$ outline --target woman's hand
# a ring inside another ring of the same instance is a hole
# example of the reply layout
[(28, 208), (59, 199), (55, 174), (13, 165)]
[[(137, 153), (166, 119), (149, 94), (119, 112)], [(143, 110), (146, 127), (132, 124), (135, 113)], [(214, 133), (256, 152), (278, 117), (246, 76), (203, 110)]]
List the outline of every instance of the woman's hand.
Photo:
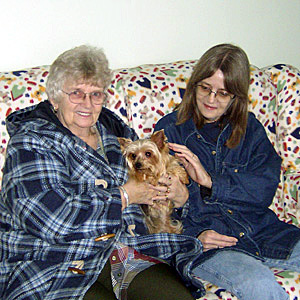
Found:
[(211, 178), (204, 168), (199, 159), (194, 153), (189, 150), (186, 146), (173, 143), (168, 143), (170, 149), (174, 151), (175, 152), (175, 156), (179, 158), (189, 175), (193, 180), (199, 184), (208, 188), (212, 188), (212, 182)]
[(206, 230), (201, 233), (198, 237), (198, 238), (202, 243), (203, 247), (203, 251), (207, 251), (212, 249), (228, 247), (236, 245), (238, 241), (235, 237), (228, 236), (220, 234), (213, 230)]
[(154, 191), (155, 191), (156, 195), (156, 196), (151, 199), (154, 201), (158, 201), (162, 202), (168, 200), (168, 199), (172, 201), (174, 205), (175, 208), (181, 207), (185, 204), (188, 199), (189, 195), (188, 190), (185, 184), (184, 184), (180, 181), (178, 176), (165, 174), (159, 180), (159, 185), (155, 186), (151, 186)]
[[(156, 194), (157, 192), (153, 190), (151, 185), (147, 183), (143, 182), (138, 182), (132, 179), (129, 179), (123, 186), (123, 187), (126, 191), (128, 195), (129, 200), (129, 204), (142, 204), (153, 205), (153, 199), (152, 199)], [(121, 192), (123, 207), (124, 208), (127, 206), (123, 204), (126, 202), (123, 194), (121, 190)]]

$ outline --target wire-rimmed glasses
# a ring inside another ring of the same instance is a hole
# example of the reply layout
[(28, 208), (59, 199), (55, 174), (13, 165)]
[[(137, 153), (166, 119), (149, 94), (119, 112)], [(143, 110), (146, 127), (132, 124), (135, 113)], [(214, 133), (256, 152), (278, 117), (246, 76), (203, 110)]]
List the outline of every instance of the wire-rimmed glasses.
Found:
[(229, 102), (229, 101), (234, 99), (235, 97), (236, 96), (224, 90), (220, 90), (214, 91), (209, 86), (204, 84), (205, 83), (198, 83), (196, 86), (197, 89), (196, 90), (197, 94), (201, 96), (206, 97), (210, 96), (212, 92), (214, 94), (217, 101), (223, 103)]
[(102, 91), (98, 91), (87, 93), (84, 92), (80, 90), (76, 90), (69, 92), (69, 93), (62, 90), (61, 91), (69, 96), (69, 100), (73, 103), (76, 104), (80, 104), (84, 102), (85, 100), (87, 95), (89, 96), (93, 104), (98, 105), (104, 104), (103, 103), (105, 99), (106, 99), (107, 95), (106, 93)]

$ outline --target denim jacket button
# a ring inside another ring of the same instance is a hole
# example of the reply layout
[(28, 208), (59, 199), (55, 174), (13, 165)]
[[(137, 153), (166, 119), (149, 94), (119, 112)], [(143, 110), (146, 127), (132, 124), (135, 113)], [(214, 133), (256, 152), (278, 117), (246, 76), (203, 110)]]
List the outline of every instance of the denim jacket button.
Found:
[(213, 150), (211, 153), (213, 154), (211, 155), (216, 155), (216, 151)]
[(233, 211), (229, 209), (227, 211), (231, 216), (233, 213)]
[(245, 233), (244, 232), (240, 232), (239, 234), (240, 238), (244, 237)]
[(237, 173), (238, 173), (238, 169), (235, 169), (234, 172)]

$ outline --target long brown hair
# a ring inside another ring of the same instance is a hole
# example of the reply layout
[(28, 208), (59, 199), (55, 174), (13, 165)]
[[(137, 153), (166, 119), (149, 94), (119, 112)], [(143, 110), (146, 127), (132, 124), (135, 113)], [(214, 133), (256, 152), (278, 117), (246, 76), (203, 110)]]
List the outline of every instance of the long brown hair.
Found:
[(198, 109), (196, 99), (196, 87), (199, 82), (214, 75), (217, 70), (221, 70), (224, 76), (224, 85), (226, 90), (231, 94), (235, 95), (235, 99), (226, 112), (226, 116), (233, 129), (232, 133), (226, 143), (229, 148), (235, 148), (239, 143), (246, 130), (248, 115), (248, 92), (250, 80), (250, 67), (248, 58), (245, 52), (240, 47), (230, 44), (220, 44), (211, 48), (205, 52), (196, 65), (190, 78), (182, 101), (178, 108), (177, 124), (181, 124), (192, 118), (197, 128), (199, 129), (204, 125), (205, 119)]

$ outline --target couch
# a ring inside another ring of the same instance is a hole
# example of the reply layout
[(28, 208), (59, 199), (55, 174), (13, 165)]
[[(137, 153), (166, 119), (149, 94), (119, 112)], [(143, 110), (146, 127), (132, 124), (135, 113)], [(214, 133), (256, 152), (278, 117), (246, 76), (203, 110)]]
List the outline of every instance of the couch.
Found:
[[(300, 201), (299, 197), (300, 181), (300, 73), (294, 66), (279, 64), (261, 68), (251, 65), (251, 80), (249, 92), (249, 108), (257, 117), (264, 126), (270, 140), (283, 160), (281, 171), (281, 181), (279, 185), (271, 207), (282, 220), (300, 226)], [(181, 100), (185, 90), (187, 82), (197, 61), (193, 60), (188, 60), (161, 64), (151, 64), (134, 67), (114, 70), (112, 80), (108, 88), (108, 97), (106, 106), (115, 112), (128, 124), (133, 127), (141, 138), (145, 138), (150, 135), (157, 121), (166, 114), (172, 111)], [(12, 72), (0, 72), (0, 136), (0, 184), (2, 176), (2, 169), (5, 158), (5, 152), (9, 138), (5, 126), (5, 117), (14, 111), (40, 102), (46, 99), (45, 84), (50, 66), (46, 65)], [(300, 300), (300, 274), (283, 270), (273, 269), (276, 279), (286, 290), (293, 300)], [(204, 281), (207, 293), (201, 300), (222, 299), (230, 300), (237, 299), (225, 290)]]

